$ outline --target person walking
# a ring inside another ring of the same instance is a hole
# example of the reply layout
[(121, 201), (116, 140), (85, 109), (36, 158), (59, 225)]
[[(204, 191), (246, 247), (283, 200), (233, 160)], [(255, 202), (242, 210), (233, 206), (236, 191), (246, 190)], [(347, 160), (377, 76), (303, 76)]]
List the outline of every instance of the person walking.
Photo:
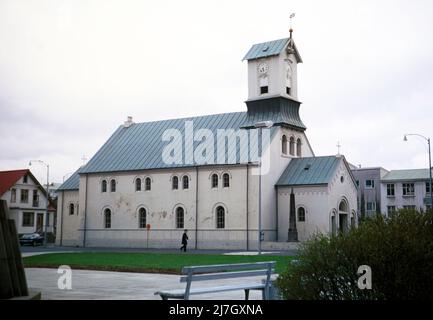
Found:
[(181, 252), (183, 250), (185, 253), (186, 251), (188, 240), (189, 239), (187, 234), (187, 230), (185, 228), (182, 238), (182, 247), (180, 248)]

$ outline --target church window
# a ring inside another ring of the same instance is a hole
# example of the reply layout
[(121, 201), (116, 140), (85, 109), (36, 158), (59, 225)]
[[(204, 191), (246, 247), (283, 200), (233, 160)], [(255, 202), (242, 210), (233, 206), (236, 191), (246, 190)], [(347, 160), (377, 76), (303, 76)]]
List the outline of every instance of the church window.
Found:
[(283, 135), (282, 140), (282, 153), (285, 155), (287, 155), (287, 139), (286, 135)]
[(300, 138), (298, 138), (297, 141), (297, 147), (296, 145), (297, 149), (297, 157), (301, 157), (302, 155), (302, 143)]
[(260, 87), (260, 94), (267, 94), (268, 92), (268, 86), (264, 86)]
[(184, 175), (182, 179), (183, 181), (183, 189), (189, 189), (189, 177), (186, 175)]
[(107, 208), (106, 210), (105, 208), (104, 215), (104, 226), (106, 229), (110, 229), (111, 227), (111, 210)]
[(172, 179), (172, 189), (174, 190), (178, 190), (178, 185), (179, 183), (177, 175), (176, 177), (175, 175)]
[(289, 150), (290, 155), (294, 156), (295, 154), (295, 141), (294, 137), (290, 137)]
[(184, 209), (182, 207), (178, 207), (176, 210), (176, 228), (181, 229), (185, 228), (184, 227)]
[(116, 192), (116, 182), (113, 178), (110, 182), (110, 191), (112, 192)]
[(141, 179), (139, 178), (137, 178), (135, 182), (135, 190), (137, 191), (141, 191), (142, 186), (141, 183)]
[(101, 188), (101, 192), (107, 192), (107, 182), (108, 181), (104, 180), (102, 182)]
[(212, 185), (211, 183), (212, 187), (213, 188), (218, 188), (218, 176), (217, 174), (213, 174), (212, 177)]
[(140, 208), (139, 211), (139, 228), (146, 228), (146, 213), (147, 213), (145, 208)]
[(225, 210), (222, 206), (218, 206), (216, 210), (216, 227), (219, 229), (224, 229), (225, 227)]
[(225, 173), (223, 176), (223, 186), (224, 188), (228, 188), (230, 185), (230, 177), (228, 173)]
[(71, 203), (69, 205), (69, 215), (74, 215), (74, 205), (75, 204)]
[(301, 208), (298, 208), (298, 221), (301, 222), (305, 222), (305, 209), (303, 207), (299, 207)]
[(148, 176), (145, 180), (145, 189), (146, 191), (150, 191), (151, 189), (151, 180)]
[(286, 87), (286, 93), (287, 95), (291, 95), (291, 89), (288, 87)]

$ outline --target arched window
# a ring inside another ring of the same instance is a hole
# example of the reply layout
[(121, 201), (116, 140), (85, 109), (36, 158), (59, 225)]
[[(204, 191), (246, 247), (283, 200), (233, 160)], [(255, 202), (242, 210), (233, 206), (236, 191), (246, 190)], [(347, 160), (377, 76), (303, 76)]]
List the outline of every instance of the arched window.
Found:
[(218, 179), (219, 179), (217, 174), (213, 174), (212, 176), (212, 180), (211, 184), (212, 188), (218, 188)]
[(297, 142), (296, 151), (297, 153), (297, 157), (301, 157), (302, 153), (302, 149), (301, 151), (302, 147), (301, 148), (302, 144), (300, 137), (299, 139), (298, 137)]
[(283, 135), (282, 138), (282, 153), (285, 155), (287, 155), (287, 139), (286, 135)]
[(147, 213), (145, 208), (140, 208), (139, 211), (139, 228), (146, 228), (146, 213)]
[(294, 156), (295, 154), (295, 141), (294, 137), (290, 137), (290, 141), (289, 150), (290, 155)]
[(184, 175), (182, 179), (183, 185), (183, 189), (189, 189), (189, 177), (186, 175)]
[(71, 203), (69, 205), (69, 215), (74, 215), (74, 205), (75, 204)]
[(305, 222), (305, 209), (303, 207), (299, 207), (298, 210), (298, 221), (301, 222)]
[(107, 229), (111, 228), (111, 210), (107, 208), (107, 209), (104, 210), (104, 227)]
[(224, 188), (228, 188), (230, 185), (230, 175), (228, 173), (224, 173), (226, 174), (223, 174), (223, 186)]
[(178, 207), (177, 209), (176, 207), (176, 228), (181, 229), (185, 228), (184, 227), (184, 209), (182, 207)]
[(174, 190), (178, 190), (178, 185), (179, 183), (177, 175), (176, 177), (175, 175), (172, 179), (172, 189)]
[(107, 181), (105, 180), (103, 180), (101, 186), (101, 192), (107, 192)]
[(139, 178), (137, 178), (135, 182), (135, 190), (137, 191), (141, 191), (142, 186), (141, 183), (141, 179)]
[(145, 189), (146, 191), (150, 191), (151, 189), (151, 180), (148, 176), (145, 180)]
[(339, 211), (342, 212), (348, 212), (348, 208), (347, 203), (345, 200), (342, 200), (339, 205)]
[(220, 229), (224, 229), (225, 227), (225, 210), (222, 206), (218, 206), (216, 209), (216, 228)]
[(116, 180), (112, 179), (110, 182), (110, 191), (112, 192), (116, 192)]

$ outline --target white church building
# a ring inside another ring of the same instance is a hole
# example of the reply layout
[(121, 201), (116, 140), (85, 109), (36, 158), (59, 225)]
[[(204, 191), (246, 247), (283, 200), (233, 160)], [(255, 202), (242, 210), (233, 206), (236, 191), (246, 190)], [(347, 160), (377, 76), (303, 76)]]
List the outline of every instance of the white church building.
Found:
[(290, 33), (291, 37), (253, 45), (244, 58), (248, 63), (248, 96), (246, 111), (161, 121), (134, 123), (131, 118), (118, 128), (94, 156), (58, 189), (57, 244), (65, 246), (163, 248), (178, 248), (184, 228), (188, 230), (190, 248), (199, 248), (254, 250), (258, 248), (259, 230), (264, 245), (303, 241), (317, 232), (328, 233), (346, 230), (357, 224), (357, 186), (344, 156), (315, 156), (306, 134), (306, 128), (299, 115), (300, 104), (297, 93), (297, 66), (302, 60)]

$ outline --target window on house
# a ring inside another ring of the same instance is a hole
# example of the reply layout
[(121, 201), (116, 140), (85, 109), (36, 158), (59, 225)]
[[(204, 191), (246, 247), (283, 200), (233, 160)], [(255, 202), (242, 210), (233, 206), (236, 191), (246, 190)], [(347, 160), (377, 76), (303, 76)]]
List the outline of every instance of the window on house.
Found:
[(21, 203), (28, 203), (28, 190), (26, 189), (21, 189)]
[(186, 175), (184, 175), (182, 179), (183, 181), (183, 189), (189, 189), (189, 177)]
[(135, 181), (135, 191), (141, 191), (142, 185), (141, 179), (139, 178), (138, 177)]
[(376, 211), (376, 202), (367, 202), (366, 205), (366, 211), (372, 211), (370, 212)]
[(298, 221), (301, 222), (305, 222), (305, 209), (303, 207), (299, 207), (301, 208), (298, 208)]
[(16, 189), (11, 189), (11, 203), (16, 203)]
[(217, 174), (213, 174), (212, 177), (212, 185), (211, 183), (212, 187), (213, 188), (218, 188), (218, 176)]
[(387, 184), (387, 196), (392, 197), (396, 196), (395, 195), (395, 185), (393, 184)]
[(145, 180), (145, 189), (146, 191), (150, 191), (151, 189), (151, 178), (147, 177)]
[(110, 191), (112, 192), (116, 192), (116, 180), (112, 179), (110, 182)]
[(176, 228), (181, 229), (185, 228), (184, 227), (184, 209), (182, 207), (178, 207), (176, 210)]
[(268, 92), (268, 86), (261, 86), (260, 89), (260, 94), (267, 94)]
[(390, 218), (396, 211), (396, 207), (394, 206), (387, 206), (387, 214)]
[(32, 202), (33, 207), (39, 207), (39, 199), (38, 190), (33, 190), (33, 200), (32, 198), (33, 202), (32, 200), (33, 204)]
[(23, 177), (23, 183), (28, 183), (28, 177), (29, 176), (25, 175)]
[(426, 193), (429, 194), (430, 192), (430, 183), (428, 182), (425, 183), (426, 187)]
[(298, 138), (297, 141), (297, 146), (296, 144), (297, 152), (297, 157), (301, 157), (302, 155), (302, 142), (300, 138)]
[(105, 180), (103, 180), (101, 186), (101, 192), (103, 192), (103, 193), (107, 192), (107, 181)]
[(282, 153), (285, 155), (287, 155), (287, 141), (288, 143), (286, 135), (283, 135), (282, 138)]
[(23, 212), (22, 226), (25, 227), (33, 227), (34, 225), (34, 212)]
[(230, 185), (230, 177), (228, 173), (225, 173), (223, 176), (223, 186), (224, 188), (228, 188)]
[(146, 228), (147, 224), (146, 217), (146, 213), (147, 213), (145, 208), (140, 208), (139, 211), (139, 228)]
[(175, 175), (172, 179), (172, 189), (174, 190), (178, 190), (178, 185), (179, 183), (177, 175), (176, 177)]
[(106, 229), (110, 229), (111, 227), (111, 210), (109, 209), (105, 209), (104, 214), (104, 226)]
[(222, 206), (218, 206), (216, 210), (216, 227), (219, 229), (224, 229), (225, 227), (225, 210)]
[(414, 183), (403, 183), (402, 188), (403, 186), (403, 196), (414, 196), (415, 194), (415, 192)]
[(69, 205), (69, 215), (74, 215), (74, 205), (75, 204), (71, 203)]
[(295, 141), (294, 137), (290, 137), (289, 150), (290, 155), (294, 156), (295, 154)]
[(365, 188), (367, 189), (371, 189), (375, 188), (375, 184), (374, 180), (371, 180), (369, 179), (365, 181)]

